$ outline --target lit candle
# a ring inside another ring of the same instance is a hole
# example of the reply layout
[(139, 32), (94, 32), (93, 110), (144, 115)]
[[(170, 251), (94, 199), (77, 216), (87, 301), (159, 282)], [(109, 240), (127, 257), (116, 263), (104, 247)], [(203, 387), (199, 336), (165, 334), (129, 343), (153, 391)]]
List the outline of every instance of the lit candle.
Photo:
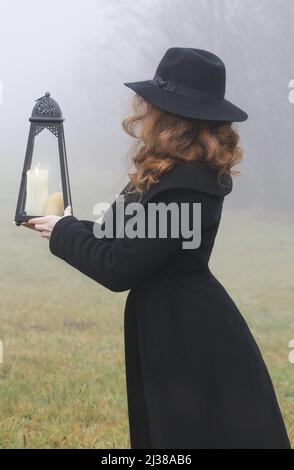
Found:
[(44, 215), (52, 215), (63, 216), (64, 214), (64, 207), (63, 194), (60, 192), (54, 192), (56, 193), (51, 194), (48, 199), (46, 203)]
[(41, 169), (36, 166), (32, 171), (32, 169), (27, 172), (27, 185), (26, 204), (25, 208), (27, 215), (40, 216), (44, 216), (45, 205), (48, 198), (48, 169)]

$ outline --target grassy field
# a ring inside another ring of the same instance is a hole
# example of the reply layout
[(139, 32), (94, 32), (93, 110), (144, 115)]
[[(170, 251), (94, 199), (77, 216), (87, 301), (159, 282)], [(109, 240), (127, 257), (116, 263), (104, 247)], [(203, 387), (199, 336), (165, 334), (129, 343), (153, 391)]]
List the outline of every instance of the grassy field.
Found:
[[(1, 228), (0, 258), (1, 262), (0, 291), (0, 336), (4, 345), (4, 363), (0, 367), (0, 448), (129, 448), (125, 378), (124, 373), (123, 310), (125, 294), (115, 294), (107, 291), (50, 254), (47, 241), (41, 239), (32, 231), (16, 227), (9, 220)], [(280, 217), (242, 212), (226, 211), (212, 261), (211, 268), (232, 295), (249, 324), (261, 348), (271, 373), (293, 445), (294, 441), (294, 366), (288, 362), (288, 343), (294, 336), (294, 225)]]

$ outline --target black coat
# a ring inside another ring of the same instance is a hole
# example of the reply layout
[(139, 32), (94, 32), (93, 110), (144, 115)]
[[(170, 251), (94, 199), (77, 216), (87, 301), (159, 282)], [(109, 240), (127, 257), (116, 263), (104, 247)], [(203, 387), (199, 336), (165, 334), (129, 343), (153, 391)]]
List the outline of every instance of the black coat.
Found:
[[(259, 350), (242, 316), (224, 288), (209, 270), (208, 264), (221, 216), (224, 196), (231, 191), (231, 177), (224, 188), (218, 183), (216, 170), (206, 166), (177, 164), (173, 169), (166, 173), (144, 193), (140, 203), (145, 205), (149, 202), (200, 202), (202, 206), (202, 239), (200, 247), (194, 250), (183, 249), (180, 238), (121, 238), (97, 239), (92, 232), (93, 224), (70, 216), (61, 219), (55, 226), (50, 241), (51, 252), (112, 291), (130, 290), (125, 307), (125, 351), (131, 448), (251, 449), (289, 449), (290, 445), (270, 377)], [(126, 204), (135, 199), (130, 196)]]

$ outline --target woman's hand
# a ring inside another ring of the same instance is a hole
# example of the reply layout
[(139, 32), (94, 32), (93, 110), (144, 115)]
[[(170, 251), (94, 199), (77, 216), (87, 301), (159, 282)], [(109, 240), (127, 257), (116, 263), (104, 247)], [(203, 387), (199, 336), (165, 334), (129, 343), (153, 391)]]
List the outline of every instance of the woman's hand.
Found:
[(40, 232), (42, 238), (44, 238), (49, 239), (51, 235), (55, 225), (61, 218), (72, 215), (71, 206), (69, 206), (65, 209), (63, 217), (52, 215), (45, 216), (43, 217), (33, 218), (22, 224), (23, 225), (27, 227), (37, 231)]

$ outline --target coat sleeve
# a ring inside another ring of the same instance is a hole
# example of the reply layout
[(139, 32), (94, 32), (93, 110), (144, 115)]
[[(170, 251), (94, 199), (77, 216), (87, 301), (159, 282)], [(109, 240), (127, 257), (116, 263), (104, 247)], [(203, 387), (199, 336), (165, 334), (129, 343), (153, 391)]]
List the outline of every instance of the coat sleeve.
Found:
[[(86, 225), (73, 216), (66, 216), (58, 221), (54, 228), (50, 239), (49, 246), (52, 253), (108, 289), (119, 292), (131, 289), (160, 269), (174, 255), (176, 251), (181, 249), (181, 237), (175, 238), (116, 238), (111, 241), (104, 239), (96, 238), (92, 230)], [(180, 201), (188, 197), (179, 190), (175, 190), (160, 197), (160, 202), (166, 203)], [(145, 215), (145, 222), (148, 223), (148, 215)]]
[(80, 220), (80, 221), (87, 230), (92, 232), (93, 231), (94, 223), (93, 221), (85, 220)]

